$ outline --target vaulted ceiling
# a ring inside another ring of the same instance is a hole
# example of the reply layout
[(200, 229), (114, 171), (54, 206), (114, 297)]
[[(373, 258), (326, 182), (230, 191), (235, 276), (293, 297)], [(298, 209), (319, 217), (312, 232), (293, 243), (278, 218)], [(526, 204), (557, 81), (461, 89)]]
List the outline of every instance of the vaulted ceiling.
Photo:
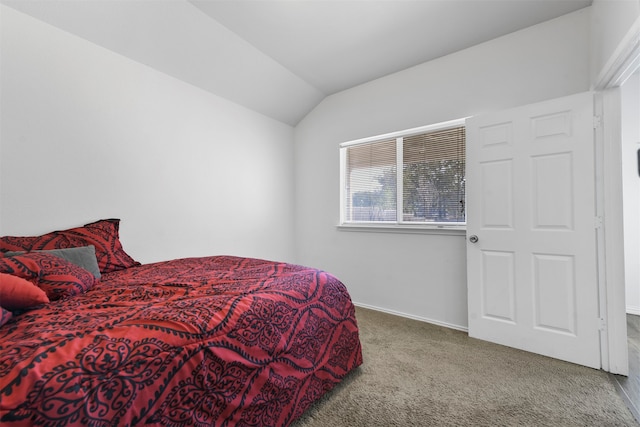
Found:
[(592, 0), (254, 0), (0, 0), (5, 5), (136, 61), (289, 125), (295, 125), (326, 96), (588, 6)]

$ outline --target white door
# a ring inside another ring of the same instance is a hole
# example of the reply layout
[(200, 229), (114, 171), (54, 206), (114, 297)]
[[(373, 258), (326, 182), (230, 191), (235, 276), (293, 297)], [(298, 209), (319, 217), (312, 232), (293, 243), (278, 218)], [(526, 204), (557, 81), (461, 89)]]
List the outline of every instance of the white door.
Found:
[(469, 336), (596, 368), (600, 368), (600, 349), (597, 274), (593, 116), (593, 93), (585, 93), (472, 118), (467, 121), (467, 239)]

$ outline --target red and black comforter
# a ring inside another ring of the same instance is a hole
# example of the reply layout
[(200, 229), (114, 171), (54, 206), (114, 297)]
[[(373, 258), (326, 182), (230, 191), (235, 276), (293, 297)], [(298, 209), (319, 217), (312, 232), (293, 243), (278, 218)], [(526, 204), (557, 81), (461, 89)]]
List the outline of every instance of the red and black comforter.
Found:
[(300, 266), (254, 259), (221, 256), (183, 259), (133, 267), (105, 274), (93, 289), (72, 298), (64, 298), (15, 316), (0, 329), (0, 424), (60, 426), (79, 425), (105, 426), (148, 425), (187, 426), (287, 426), (363, 361), (353, 305), (344, 284), (325, 272)]

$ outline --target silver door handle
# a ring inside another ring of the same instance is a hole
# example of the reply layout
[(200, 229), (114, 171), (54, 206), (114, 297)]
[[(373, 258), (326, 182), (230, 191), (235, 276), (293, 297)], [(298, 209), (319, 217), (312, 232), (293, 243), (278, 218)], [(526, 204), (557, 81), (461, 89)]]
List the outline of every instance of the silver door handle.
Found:
[(472, 243), (477, 243), (478, 241), (479, 240), (477, 235), (472, 235), (469, 237), (469, 241)]

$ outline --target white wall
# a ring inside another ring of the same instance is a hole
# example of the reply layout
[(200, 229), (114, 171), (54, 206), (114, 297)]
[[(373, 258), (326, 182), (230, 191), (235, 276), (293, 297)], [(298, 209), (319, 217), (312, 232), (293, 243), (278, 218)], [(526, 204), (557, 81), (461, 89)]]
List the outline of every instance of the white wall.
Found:
[(627, 312), (633, 314), (640, 315), (640, 177), (638, 173), (638, 161), (637, 152), (640, 148), (640, 71), (638, 71), (624, 83), (621, 89), (622, 119), (622, 165), (624, 216), (624, 236), (626, 300)]
[(465, 328), (467, 324), (465, 236), (352, 232), (336, 230), (339, 217), (339, 142), (450, 120), (581, 92), (589, 89), (589, 53), (590, 9), (588, 8), (439, 59), (435, 60), (328, 97), (297, 126), (295, 131), (296, 191), (296, 249), (299, 263), (318, 266), (335, 274), (345, 282), (356, 302), (447, 325)]
[(185, 256), (232, 254), (293, 261), (293, 128), (180, 81), (4, 6), (0, 6), (1, 32), (0, 235), (28, 235), (79, 225), (102, 218), (121, 217), (121, 237), (126, 250), (139, 261), (146, 262)]

